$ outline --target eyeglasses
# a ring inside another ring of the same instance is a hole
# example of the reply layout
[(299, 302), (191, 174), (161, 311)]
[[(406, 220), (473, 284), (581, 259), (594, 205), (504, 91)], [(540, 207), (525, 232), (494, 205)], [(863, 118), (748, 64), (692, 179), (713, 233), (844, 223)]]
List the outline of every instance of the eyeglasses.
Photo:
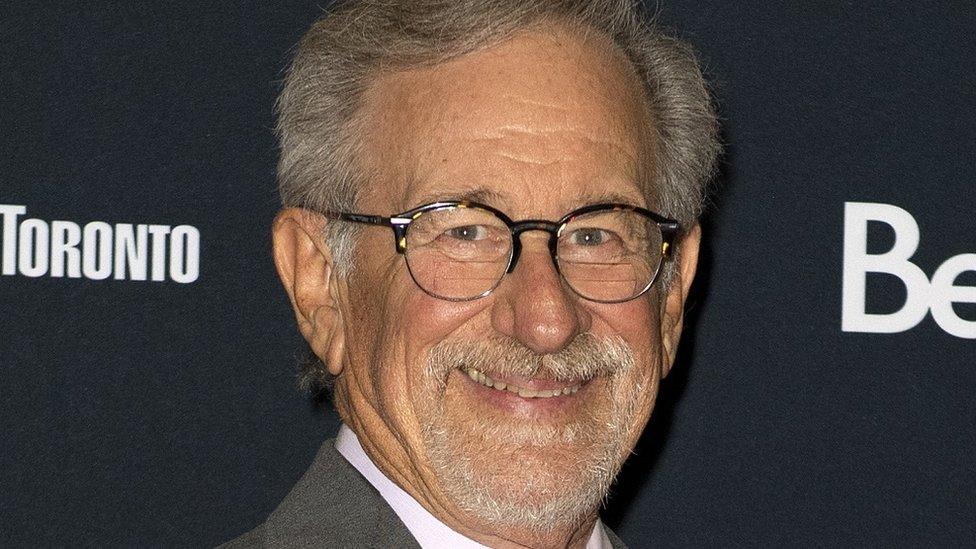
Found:
[(394, 231), (396, 251), (404, 255), (409, 272), (418, 287), (431, 296), (450, 301), (468, 301), (487, 296), (500, 284), (505, 274), (514, 271), (521, 252), (521, 234), (528, 231), (543, 231), (549, 234), (548, 247), (557, 271), (573, 291), (584, 299), (604, 303), (619, 303), (639, 297), (653, 285), (679, 231), (680, 224), (641, 207), (612, 203), (592, 205), (573, 210), (557, 221), (529, 220), (514, 222), (504, 213), (487, 205), (465, 201), (446, 201), (428, 204), (388, 217), (341, 212), (321, 212), (328, 218), (390, 227)]

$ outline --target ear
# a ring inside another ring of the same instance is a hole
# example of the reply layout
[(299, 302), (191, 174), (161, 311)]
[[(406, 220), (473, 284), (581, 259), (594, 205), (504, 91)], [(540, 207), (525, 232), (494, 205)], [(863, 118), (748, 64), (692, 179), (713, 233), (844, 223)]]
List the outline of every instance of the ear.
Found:
[(326, 365), (333, 376), (341, 372), (344, 356), (344, 334), (340, 304), (345, 292), (344, 285), (333, 274), (333, 260), (324, 238), (325, 219), (319, 215), (299, 208), (287, 208), (278, 213), (273, 223), (273, 252), (277, 271), (292, 304), (300, 331), (315, 353)]
[(661, 339), (664, 349), (662, 378), (668, 374), (675, 360), (678, 343), (681, 335), (683, 326), (684, 306), (696, 271), (701, 237), (701, 226), (697, 224), (684, 235), (678, 244), (677, 270), (676, 275), (671, 282), (665, 301), (662, 318)]

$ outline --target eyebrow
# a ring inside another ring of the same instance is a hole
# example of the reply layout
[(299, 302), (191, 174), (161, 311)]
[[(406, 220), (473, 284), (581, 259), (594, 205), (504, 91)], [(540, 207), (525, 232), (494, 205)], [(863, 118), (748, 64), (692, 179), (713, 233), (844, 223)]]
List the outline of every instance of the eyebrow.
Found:
[(577, 207), (582, 207), (604, 203), (611, 203), (626, 204), (640, 206), (645, 206), (645, 199), (640, 196), (637, 197), (630, 195), (614, 192), (603, 191), (603, 192), (593, 195)]
[[(499, 207), (505, 202), (506, 195), (485, 187), (472, 187), (474, 188), (443, 192), (435, 190), (423, 194), (412, 202), (412, 208), (435, 202), (452, 201), (464, 201), (482, 203), (490, 206)], [(582, 207), (604, 203), (630, 204), (642, 207), (646, 205), (644, 199), (621, 193), (605, 191), (592, 194), (587, 193), (587, 197), (571, 207), (570, 210)]]
[(453, 201), (463, 201), (483, 203), (489, 205), (496, 206), (501, 204), (503, 200), (503, 195), (493, 190), (483, 187), (476, 187), (469, 189), (465, 189), (453, 191), (440, 191), (436, 190), (424, 194), (411, 202), (415, 202), (414, 207), (434, 202)]

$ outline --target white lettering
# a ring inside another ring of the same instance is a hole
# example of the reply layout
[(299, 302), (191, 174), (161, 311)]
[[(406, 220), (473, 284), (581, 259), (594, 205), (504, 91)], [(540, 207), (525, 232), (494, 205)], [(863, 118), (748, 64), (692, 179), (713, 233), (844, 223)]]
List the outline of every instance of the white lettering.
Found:
[(976, 304), (976, 286), (954, 286), (955, 279), (962, 273), (968, 271), (976, 271), (976, 254), (960, 254), (949, 259), (942, 264), (933, 275), (931, 283), (931, 311), (934, 319), (946, 332), (957, 337), (971, 339), (976, 339), (976, 321), (970, 321), (959, 317), (953, 309), (952, 303), (963, 303)]
[(18, 253), (18, 267), (21, 274), (30, 277), (39, 277), (47, 274), (48, 268), (49, 227), (45, 221), (38, 219), (27, 219), (21, 223), (19, 231)]
[(165, 243), (166, 237), (170, 231), (170, 227), (162, 225), (149, 225), (148, 231), (152, 236), (152, 281), (161, 281), (165, 280), (165, 262), (166, 258), (165, 253), (166, 247)]
[[(906, 331), (918, 325), (930, 310), (936, 323), (949, 334), (963, 338), (976, 338), (976, 322), (960, 318), (953, 309), (952, 303), (976, 303), (976, 287), (953, 285), (959, 274), (966, 271), (976, 271), (976, 254), (963, 254), (948, 258), (934, 273), (931, 283), (923, 271), (910, 260), (918, 248), (920, 241), (920, 231), (917, 223), (910, 213), (896, 206), (884, 204), (850, 202), (845, 204), (843, 256), (842, 313), (842, 330), (847, 332), (894, 333)], [(898, 311), (885, 314), (866, 313), (866, 281), (868, 273), (883, 273), (895, 276), (906, 286), (906, 301)], [(881, 254), (867, 254), (868, 223), (873, 221), (883, 223), (894, 229), (895, 241), (891, 249)]]
[(200, 233), (196, 228), (188, 225), (179, 225), (172, 230), (170, 241), (170, 279), (180, 283), (189, 283), (197, 280), (199, 273), (200, 239)]
[(2, 259), (0, 267), (0, 271), (4, 275), (15, 275), (17, 259), (16, 255), (17, 225), (16, 220), (18, 216), (25, 215), (27, 210), (25, 206), (0, 204), (0, 215), (3, 219)]
[(108, 278), (112, 273), (112, 246), (113, 242), (112, 235), (112, 227), (104, 222), (93, 221), (85, 225), (83, 233), (83, 272), (85, 277), (94, 280), (102, 280)]
[[(920, 239), (919, 229), (913, 217), (906, 211), (898, 207), (884, 204), (856, 203), (846, 203), (843, 256), (842, 317), (842, 331), (854, 332), (892, 333), (905, 331), (917, 325), (924, 317), (927, 311), (927, 296), (928, 280), (923, 271), (907, 260), (916, 252)], [(896, 276), (906, 285), (908, 298), (900, 310), (889, 314), (870, 314), (865, 312), (866, 300), (866, 276), (868, 272), (887, 273)], [(895, 230), (895, 243), (891, 250), (882, 254), (867, 254), (867, 230), (869, 221), (884, 222)]]
[(51, 225), (51, 262), (50, 277), (64, 277), (66, 273), (69, 278), (81, 278), (81, 250), (77, 247), (81, 243), (82, 233), (79, 224), (69, 221), (54, 220)]
[(114, 267), (114, 278), (119, 281), (126, 278), (127, 266), (130, 280), (146, 281), (148, 255), (147, 251), (148, 237), (147, 225), (139, 225), (135, 228), (130, 224), (117, 224), (115, 228)]
[(28, 277), (77, 278), (83, 277), (94, 280), (107, 279), (162, 282), (168, 280), (184, 284), (195, 282), (200, 276), (201, 235), (198, 229), (189, 225), (175, 226), (120, 223), (114, 225), (101, 221), (92, 221), (82, 227), (77, 222), (62, 220), (48, 221), (33, 218), (19, 221), (28, 212), (25, 205), (0, 204), (0, 227), (2, 231), (0, 262), (0, 272), (4, 275), (20, 275)]

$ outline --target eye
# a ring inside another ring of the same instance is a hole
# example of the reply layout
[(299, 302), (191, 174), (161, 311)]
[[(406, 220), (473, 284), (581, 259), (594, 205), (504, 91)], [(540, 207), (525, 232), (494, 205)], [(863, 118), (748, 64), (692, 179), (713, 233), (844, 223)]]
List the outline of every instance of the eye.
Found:
[(484, 240), (488, 235), (488, 228), (482, 225), (468, 225), (451, 228), (447, 230), (446, 233), (449, 237), (460, 240), (471, 241)]
[(573, 231), (570, 237), (571, 244), (579, 246), (598, 246), (606, 243), (610, 240), (612, 236), (608, 231), (597, 228), (582, 228)]

